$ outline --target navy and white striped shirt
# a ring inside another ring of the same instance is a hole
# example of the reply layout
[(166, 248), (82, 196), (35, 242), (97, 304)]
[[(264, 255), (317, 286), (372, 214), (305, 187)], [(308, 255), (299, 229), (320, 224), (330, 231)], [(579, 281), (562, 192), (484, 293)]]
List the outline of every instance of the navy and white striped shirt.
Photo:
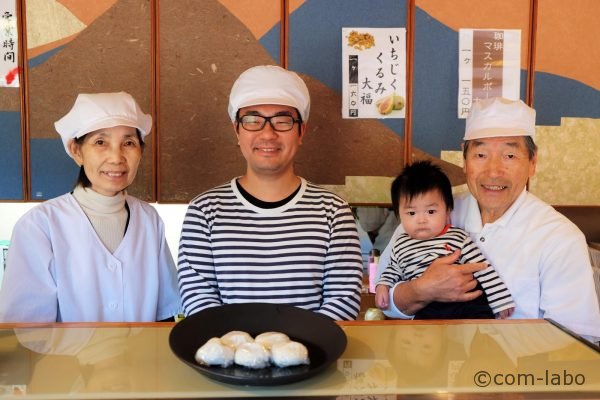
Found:
[(360, 289), (362, 278), (362, 259), (355, 221), (347, 203), (336, 195), (303, 179), (298, 193), (285, 205), (272, 209), (259, 208), (247, 201), (238, 191), (235, 178), (230, 182), (207, 191), (191, 201), (184, 220), (179, 248), (178, 277), (185, 314), (190, 315), (209, 307), (230, 303), (264, 302), (288, 304), (322, 313), (336, 320), (349, 320), (357, 318), (360, 306)]
[(506, 309), (514, 308), (515, 304), (508, 289), (494, 268), (490, 264), (480, 250), (465, 231), (455, 227), (449, 227), (447, 231), (433, 238), (424, 240), (413, 239), (406, 233), (400, 234), (393, 245), (390, 262), (383, 272), (378, 283), (392, 287), (398, 282), (411, 280), (420, 277), (435, 259), (452, 254), (455, 250), (460, 249), (461, 254), (457, 264), (475, 263), (486, 262), (488, 267), (473, 274), (476, 279), (480, 282), (487, 297), (490, 307), (494, 314)]

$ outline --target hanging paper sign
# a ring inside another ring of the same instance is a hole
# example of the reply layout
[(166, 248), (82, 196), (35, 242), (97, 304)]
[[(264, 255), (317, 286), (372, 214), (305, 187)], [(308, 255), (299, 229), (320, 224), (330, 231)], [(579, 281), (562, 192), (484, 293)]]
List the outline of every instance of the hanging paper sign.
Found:
[(404, 118), (405, 114), (406, 78), (406, 28), (342, 28), (342, 80), (342, 118)]
[(19, 87), (18, 48), (17, 42), (18, 38), (17, 28), (16, 7), (15, 0), (0, 0), (0, 55), (0, 86), (5, 87)]
[(466, 118), (470, 111), (472, 104), (480, 99), (495, 97), (503, 97), (517, 101), (520, 97), (520, 72), (521, 30), (511, 30), (487, 29), (480, 30), (467, 29), (459, 29), (459, 77), (458, 118)]

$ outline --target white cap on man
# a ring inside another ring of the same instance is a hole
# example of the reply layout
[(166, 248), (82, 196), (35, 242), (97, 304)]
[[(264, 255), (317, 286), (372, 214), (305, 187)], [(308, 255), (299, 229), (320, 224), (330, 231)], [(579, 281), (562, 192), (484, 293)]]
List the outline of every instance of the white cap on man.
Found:
[(150, 133), (152, 125), (152, 119), (150, 115), (144, 113), (131, 95), (125, 92), (111, 93), (79, 94), (71, 110), (59, 120), (55, 122), (55, 127), (61, 138), (67, 154), (72, 157), (69, 148), (69, 142), (96, 130), (118, 126), (128, 126), (136, 128), (140, 131), (142, 141)]
[(235, 122), (237, 113), (240, 108), (257, 105), (268, 104), (290, 106), (297, 109), (303, 122), (308, 120), (310, 108), (310, 97), (308, 89), (305, 83), (296, 73), (274, 65), (264, 65), (250, 68), (243, 72), (234, 83), (231, 90), (229, 99), (228, 112), (232, 122)]
[(536, 112), (520, 100), (515, 101), (500, 97), (493, 97), (475, 102), (472, 107), (469, 115), (466, 120), (466, 126), (464, 140), (469, 140), (494, 137), (529, 136), (535, 139), (535, 124)]

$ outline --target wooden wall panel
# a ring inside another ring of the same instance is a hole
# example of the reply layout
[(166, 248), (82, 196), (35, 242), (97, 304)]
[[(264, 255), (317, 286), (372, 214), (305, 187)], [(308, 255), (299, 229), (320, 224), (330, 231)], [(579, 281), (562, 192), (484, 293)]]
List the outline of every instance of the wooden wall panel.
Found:
[(22, 154), (21, 127), (21, 120), (20, 97), (19, 88), (0, 88), (0, 197), (0, 201), (5, 200), (24, 200), (24, 195), (23, 191)]
[[(573, 173), (594, 169), (600, 116), (599, 52), (596, 17), (600, 12), (600, 3), (595, 0), (504, 0), (415, 0), (412, 95), (412, 113), (404, 120), (341, 120), (341, 26), (407, 26), (410, 0), (100, 0), (91, 5), (88, 0), (23, 1), (27, 14), (29, 92), (25, 93), (29, 128), (30, 165), (24, 169), (21, 142), (25, 129), (21, 122), (19, 90), (0, 88), (0, 126), (4, 146), (0, 150), (0, 200), (23, 200), (23, 180), (30, 186), (31, 196), (24, 200), (44, 200), (71, 190), (78, 169), (65, 152), (52, 124), (71, 107), (77, 93), (126, 90), (134, 95), (146, 112), (157, 110), (154, 140), (149, 141), (140, 170), (130, 192), (143, 199), (165, 202), (186, 202), (200, 192), (244, 173), (245, 163), (238, 150), (227, 110), (229, 88), (240, 72), (253, 65), (283, 63), (304, 76), (312, 95), (313, 105), (306, 140), (297, 158), (297, 173), (317, 183), (342, 187), (351, 176), (391, 177), (398, 173), (404, 163), (403, 154), (438, 160), (455, 185), (465, 182), (460, 166), (440, 161), (440, 153), (459, 152), (465, 122), (456, 118), (458, 28), (520, 29), (522, 33), (521, 96), (525, 100), (527, 87), (533, 85), (533, 104), (537, 111), (541, 161), (530, 189), (545, 200), (565, 204), (598, 204), (597, 192), (586, 188), (599, 186), (594, 175)], [(287, 37), (280, 30), (281, 4), (289, 6)], [(527, 83), (530, 47), (536, 41), (533, 80)], [(532, 6), (536, 5), (536, 37), (529, 32)], [(405, 153), (403, 135), (409, 138), (410, 150)], [(157, 37), (158, 53), (153, 53), (153, 34)], [(158, 11), (153, 33), (153, 10)], [(21, 176), (29, 167), (31, 176)], [(152, 72), (155, 59), (158, 75)], [(374, 193), (372, 198), (381, 199), (380, 193)]]
[(530, 190), (544, 200), (552, 204), (600, 205), (600, 176), (597, 172), (600, 149), (600, 52), (598, 17), (600, 13), (600, 2), (589, 0), (576, 0), (569, 2), (554, 0), (538, 1), (538, 11), (533, 104), (537, 111), (537, 142), (540, 147), (536, 177), (531, 181)]
[(600, 14), (600, 2), (592, 0), (575, 0), (571, 2), (556, 0), (545, 0), (538, 3), (534, 104), (537, 110), (537, 120), (539, 125), (560, 125), (560, 117), (579, 117), (600, 118), (600, 44), (597, 39), (600, 32), (598, 21)]
[[(226, 7), (216, 0), (171, 0), (160, 2), (158, 14), (160, 38), (159, 45), (159, 123), (160, 128), (159, 161), (159, 202), (186, 202), (203, 191), (244, 173), (245, 162), (238, 148), (232, 124), (227, 113), (228, 97), (231, 86), (240, 73), (251, 66), (265, 64), (279, 64), (277, 60), (247, 26)], [(252, 8), (244, 15), (248, 18), (262, 19), (263, 15), (261, 8)], [(279, 9), (280, 0), (271, 0), (270, 5)], [(272, 30), (275, 36), (279, 30), (277, 25)]]
[(401, 170), (403, 165), (403, 149), (404, 119), (342, 119), (342, 27), (406, 27), (406, 1), (379, 0), (375, 1), (351, 0), (313, 0), (304, 2), (289, 16), (289, 39), (288, 62), (289, 68), (310, 77), (308, 81), (312, 104), (307, 136), (297, 158), (297, 173), (317, 183), (331, 185), (345, 185), (347, 176), (394, 176)]
[(521, 98), (525, 99), (526, 94), (528, 55), (530, 48), (530, 0), (483, 0), (479, 1), (467, 0), (448, 1), (444, 0), (416, 0), (416, 6), (413, 103), (413, 124), (412, 137), (414, 146), (438, 157), (443, 150), (459, 150), (464, 134), (464, 120), (457, 118), (459, 29), (463, 28), (482, 29), (521, 29)]
[[(71, 190), (77, 175), (77, 166), (65, 153), (53, 123), (65, 114), (73, 104), (78, 93), (89, 93), (126, 91), (133, 95), (145, 112), (151, 112), (152, 80), (152, 49), (151, 32), (152, 10), (150, 0), (120, 0), (100, 14), (88, 19), (89, 23), (66, 44), (55, 47), (29, 60), (29, 112), (31, 159), (31, 195), (34, 200), (51, 198)], [(31, 17), (27, 22), (28, 35), (35, 37), (44, 34), (43, 27), (48, 25), (58, 27), (65, 26), (76, 27), (83, 23), (66, 8), (53, 7), (54, 12), (42, 14), (30, 9), (26, 14)], [(144, 156), (136, 180), (128, 192), (145, 200), (153, 200), (152, 153), (152, 141), (148, 140)], [(43, 7), (41, 2), (27, 1), (26, 7)], [(79, 14), (88, 0), (77, 0)], [(60, 32), (52, 31), (52, 41), (61, 38)], [(48, 45), (42, 39), (34, 45)], [(97, 12), (92, 6), (88, 12)], [(36, 14), (44, 17), (35, 18)]]

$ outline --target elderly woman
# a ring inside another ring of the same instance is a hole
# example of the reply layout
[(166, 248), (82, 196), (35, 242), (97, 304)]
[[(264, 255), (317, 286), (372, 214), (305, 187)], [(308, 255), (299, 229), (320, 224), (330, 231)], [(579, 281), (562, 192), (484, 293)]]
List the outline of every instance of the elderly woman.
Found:
[(151, 321), (169, 320), (179, 312), (180, 306), (175, 267), (165, 238), (164, 225), (157, 213), (150, 205), (127, 194), (126, 189), (134, 180), (143, 153), (144, 139), (151, 131), (152, 117), (143, 113), (133, 97), (125, 92), (115, 93), (80, 94), (71, 110), (55, 124), (67, 153), (80, 167), (79, 177), (73, 191), (38, 205), (25, 214), (15, 225), (8, 254), (6, 271), (0, 294), (0, 322)]

